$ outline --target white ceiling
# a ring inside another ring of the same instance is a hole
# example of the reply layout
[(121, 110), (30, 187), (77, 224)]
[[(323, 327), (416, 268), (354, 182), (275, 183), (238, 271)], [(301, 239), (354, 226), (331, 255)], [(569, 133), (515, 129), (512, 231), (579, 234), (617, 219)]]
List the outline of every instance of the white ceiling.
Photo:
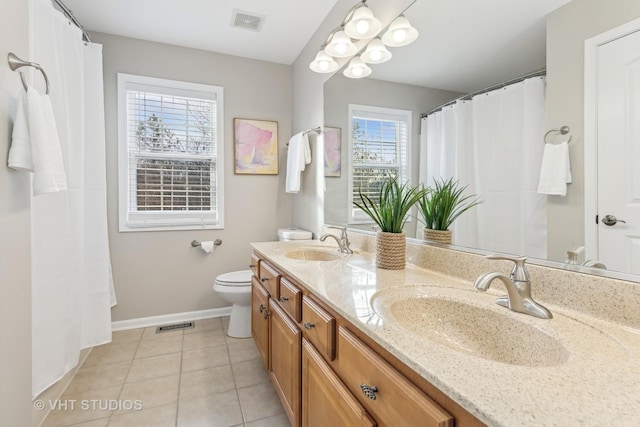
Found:
[[(373, 66), (372, 78), (464, 92), (469, 92), (545, 67), (545, 15), (571, 0), (417, 0), (405, 14), (421, 34), (412, 45), (400, 48), (390, 48), (394, 56), (390, 62)], [(180, 0), (63, 0), (85, 27), (90, 30), (120, 35), (284, 64), (292, 64), (337, 0)], [(264, 24), (260, 32), (231, 27), (233, 9), (265, 16)]]

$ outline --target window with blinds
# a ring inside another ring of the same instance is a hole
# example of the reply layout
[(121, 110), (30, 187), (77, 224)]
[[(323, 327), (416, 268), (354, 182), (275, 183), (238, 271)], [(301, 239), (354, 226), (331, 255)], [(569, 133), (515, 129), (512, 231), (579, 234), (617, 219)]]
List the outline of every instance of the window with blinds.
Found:
[(368, 223), (372, 220), (359, 209), (353, 205), (353, 201), (360, 201), (359, 193), (361, 192), (369, 197), (375, 202), (378, 198), (382, 182), (389, 178), (396, 178), (402, 183), (410, 180), (409, 165), (410, 132), (411, 126), (411, 111), (356, 105), (349, 104), (350, 138), (350, 154), (349, 181), (350, 187), (349, 192), (350, 198), (351, 214), (349, 219), (351, 223)]
[(222, 88), (205, 85), (123, 74), (118, 74), (119, 129), (120, 231), (207, 228), (223, 228), (222, 189), (222, 134)]

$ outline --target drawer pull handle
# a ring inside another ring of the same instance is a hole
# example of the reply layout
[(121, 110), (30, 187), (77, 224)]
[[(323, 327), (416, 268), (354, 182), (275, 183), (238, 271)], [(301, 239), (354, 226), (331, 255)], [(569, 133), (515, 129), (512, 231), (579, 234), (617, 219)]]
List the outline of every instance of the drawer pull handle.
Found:
[(360, 387), (366, 396), (372, 400), (376, 400), (376, 393), (378, 390), (377, 386), (369, 386), (361, 383)]
[(269, 281), (269, 278), (265, 277), (263, 277), (262, 279), (261, 277), (261, 282), (265, 282)]
[(304, 322), (304, 324), (303, 324), (305, 328), (305, 329), (310, 330), (315, 327), (315, 324), (311, 322)]
[(279, 299), (280, 302), (285, 302), (289, 300), (289, 298), (288, 297), (280, 296)]
[(265, 320), (267, 319), (270, 314), (271, 313), (267, 310), (265, 310), (263, 315)]
[(260, 304), (259, 309), (260, 313), (262, 313), (267, 307), (262, 304)]

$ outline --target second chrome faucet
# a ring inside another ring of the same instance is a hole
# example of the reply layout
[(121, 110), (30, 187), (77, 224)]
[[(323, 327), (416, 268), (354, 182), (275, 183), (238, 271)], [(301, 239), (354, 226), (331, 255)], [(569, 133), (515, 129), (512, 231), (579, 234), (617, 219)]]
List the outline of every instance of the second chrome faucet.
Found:
[(499, 272), (494, 272), (486, 273), (478, 277), (474, 282), (474, 287), (480, 291), (485, 291), (490, 287), (491, 283), (494, 279), (499, 279), (504, 285), (507, 291), (507, 296), (500, 297), (496, 299), (496, 303), (513, 311), (531, 315), (537, 317), (547, 319), (553, 318), (551, 312), (546, 308), (533, 300), (530, 293), (531, 287), (530, 277), (525, 265), (526, 257), (510, 257), (493, 254), (486, 256), (487, 259), (498, 260), (508, 260), (514, 262), (514, 266), (509, 277)]

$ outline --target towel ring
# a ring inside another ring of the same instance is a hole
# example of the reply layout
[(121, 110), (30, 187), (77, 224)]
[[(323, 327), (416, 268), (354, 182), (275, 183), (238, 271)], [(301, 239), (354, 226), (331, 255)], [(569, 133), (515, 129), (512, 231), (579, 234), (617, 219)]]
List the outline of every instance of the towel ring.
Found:
[[(544, 136), (544, 141), (545, 143), (549, 143), (549, 141), (547, 141), (547, 137), (550, 133), (555, 132), (557, 132), (561, 134), (561, 135), (565, 135), (569, 133), (571, 131), (570, 130), (569, 126), (562, 126), (561, 128), (557, 129), (552, 129), (546, 132)], [(572, 135), (571, 134), (567, 143), (570, 143), (572, 139)]]
[[(19, 68), (26, 66), (34, 67), (41, 72), (45, 81), (46, 89), (45, 93), (49, 95), (49, 81), (47, 75), (44, 70), (39, 64), (32, 62), (26, 61), (21, 59), (13, 53), (8, 53), (8, 63), (12, 71), (15, 71)], [(28, 85), (25, 78), (24, 73), (20, 72), (20, 76), (23, 86), (26, 92), (28, 89)]]

